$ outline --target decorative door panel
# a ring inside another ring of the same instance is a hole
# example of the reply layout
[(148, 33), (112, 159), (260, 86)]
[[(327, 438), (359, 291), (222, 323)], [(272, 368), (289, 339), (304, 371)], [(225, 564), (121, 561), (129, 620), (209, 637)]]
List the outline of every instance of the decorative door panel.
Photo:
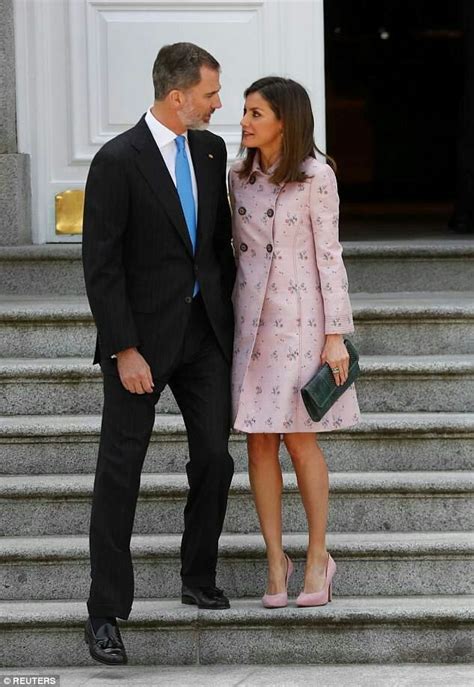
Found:
[(153, 102), (152, 65), (161, 45), (180, 41), (194, 42), (211, 52), (220, 61), (223, 108), (214, 114), (210, 130), (225, 138), (230, 164), (238, 153), (244, 89), (255, 79), (268, 74), (278, 74), (299, 80), (310, 92), (317, 120), (316, 135), (319, 146), (324, 148), (324, 79), (323, 0), (178, 0), (171, 2), (158, 0), (15, 0), (15, 21), (19, 151), (31, 154), (33, 205), (33, 242), (80, 241), (80, 235), (56, 234), (55, 196), (61, 194), (57, 207), (62, 207), (69, 197), (64, 190), (83, 189), (91, 159), (106, 141), (133, 125)]

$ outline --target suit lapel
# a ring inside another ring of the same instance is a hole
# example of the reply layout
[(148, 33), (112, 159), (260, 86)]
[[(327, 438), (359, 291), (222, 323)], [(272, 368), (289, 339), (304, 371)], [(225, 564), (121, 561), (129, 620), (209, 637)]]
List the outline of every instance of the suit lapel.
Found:
[(152, 189), (159, 199), (172, 223), (180, 235), (188, 251), (193, 254), (192, 245), (178, 194), (162, 156), (143, 117), (136, 126), (132, 144), (138, 152), (137, 163), (139, 169)]
[(211, 218), (212, 210), (212, 206), (215, 201), (215, 187), (216, 161), (212, 156), (208, 147), (199, 132), (189, 130), (188, 137), (196, 179), (198, 196), (197, 252), (199, 252), (201, 245), (205, 242)]

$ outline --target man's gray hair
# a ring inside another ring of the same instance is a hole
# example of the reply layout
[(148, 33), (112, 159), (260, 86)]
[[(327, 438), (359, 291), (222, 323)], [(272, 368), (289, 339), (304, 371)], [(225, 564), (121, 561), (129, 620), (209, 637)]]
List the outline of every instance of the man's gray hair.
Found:
[(185, 90), (199, 83), (201, 79), (200, 71), (201, 67), (205, 66), (216, 71), (220, 71), (220, 66), (216, 59), (207, 51), (192, 43), (182, 42), (161, 47), (153, 67), (153, 79), (155, 94), (155, 100), (163, 100), (172, 89)]

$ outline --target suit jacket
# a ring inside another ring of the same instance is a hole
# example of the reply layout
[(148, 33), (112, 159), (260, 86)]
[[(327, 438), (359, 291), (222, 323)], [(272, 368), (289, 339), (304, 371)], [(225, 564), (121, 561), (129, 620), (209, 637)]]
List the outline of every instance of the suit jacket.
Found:
[(231, 295), (235, 274), (235, 266), (231, 244), (231, 222), (225, 182), (226, 151), (223, 139), (205, 131), (189, 131), (188, 137), (198, 188), (197, 252), (193, 255), (191, 242), (177, 191), (160, 152), (143, 117), (137, 125), (105, 144), (93, 159), (86, 184), (83, 229), (83, 262), (87, 294), (98, 332), (94, 363), (109, 360), (111, 355), (129, 347), (137, 347), (150, 365), (155, 376), (160, 377), (168, 372), (183, 341), (190, 314), (194, 284), (197, 277), (210, 323), (224, 354), (230, 362), (232, 353), (233, 319)]

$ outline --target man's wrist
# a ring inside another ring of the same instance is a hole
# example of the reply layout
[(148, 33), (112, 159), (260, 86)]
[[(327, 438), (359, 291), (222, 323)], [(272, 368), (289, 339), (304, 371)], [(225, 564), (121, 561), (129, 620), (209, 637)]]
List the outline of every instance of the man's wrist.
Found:
[(131, 347), (124, 349), (111, 356), (113, 358), (117, 358), (122, 357), (132, 351), (136, 352), (137, 351), (136, 347)]

